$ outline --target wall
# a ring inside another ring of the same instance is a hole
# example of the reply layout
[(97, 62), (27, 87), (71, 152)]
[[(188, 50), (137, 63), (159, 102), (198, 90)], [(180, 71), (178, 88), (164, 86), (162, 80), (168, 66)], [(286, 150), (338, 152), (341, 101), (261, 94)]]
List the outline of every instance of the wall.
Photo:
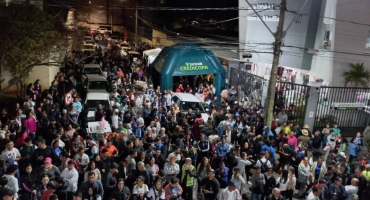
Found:
[[(303, 56), (304, 53), (300, 49), (295, 47), (301, 47), (313, 48), (316, 36), (316, 31), (319, 18), (303, 15), (296, 18), (287, 32), (284, 41), (284, 46), (296, 46), (294, 47), (287, 47), (282, 48), (283, 53), (279, 60), (281, 65), (295, 68), (309, 70), (311, 67), (312, 55)], [(259, 19), (255, 13), (251, 10), (239, 10), (239, 28), (240, 32), (239, 36), (241, 43), (241, 49), (250, 50), (253, 56), (250, 60), (253, 62), (265, 62), (272, 63), (272, 59), (273, 55), (270, 53), (260, 53), (263, 52), (272, 52), (272, 43), (274, 42), (274, 38), (265, 26)], [(278, 7), (272, 7), (278, 5), (281, 1), (271, 0), (256, 0), (251, 3), (255, 6), (263, 4), (272, 6), (270, 8), (262, 7), (254, 7), (263, 18), (265, 22), (272, 32), (276, 32), (278, 24), (280, 11)], [(307, 4), (303, 8), (301, 13), (309, 13), (313, 15), (320, 15), (321, 1), (312, 0), (308, 0)], [(305, 1), (287, 0), (289, 10), (296, 11), (300, 10)], [(286, 12), (284, 30), (286, 30), (296, 14)], [(239, 7), (248, 7), (248, 4), (243, 0), (239, 0)], [(259, 53), (253, 53), (253, 51), (261, 52)], [(256, 44), (260, 44), (257, 47)], [(265, 45), (260, 43), (265, 43)]]
[[(365, 67), (370, 71), (370, 59), (369, 54), (365, 54), (366, 50), (366, 41), (370, 31), (370, 27), (365, 25), (359, 25), (352, 23), (345, 22), (336, 20), (335, 32), (334, 41), (334, 51), (348, 52), (352, 54), (334, 53), (333, 58), (334, 59), (333, 64), (333, 74), (332, 85), (337, 86), (343, 86), (343, 79), (338, 77), (342, 77), (343, 72), (348, 71), (349, 67), (349, 63), (363, 62)], [(353, 1), (345, 0), (338, 0), (336, 10), (336, 19), (344, 19), (347, 21), (352, 21), (365, 24), (368, 24), (370, 17), (370, 1), (351, 0)], [(361, 54), (359, 55), (352, 55), (354, 54)]]
[[(177, 42), (173, 40), (169, 39), (167, 39), (167, 34), (157, 30), (152, 30), (152, 40), (147, 39), (147, 38), (141, 36), (140, 32), (138, 29), (139, 40), (140, 38), (141, 42), (145, 42), (157, 48), (162, 48), (166, 46), (170, 46), (176, 44)], [(127, 31), (129, 40), (130, 41), (134, 42), (135, 40), (135, 33)]]

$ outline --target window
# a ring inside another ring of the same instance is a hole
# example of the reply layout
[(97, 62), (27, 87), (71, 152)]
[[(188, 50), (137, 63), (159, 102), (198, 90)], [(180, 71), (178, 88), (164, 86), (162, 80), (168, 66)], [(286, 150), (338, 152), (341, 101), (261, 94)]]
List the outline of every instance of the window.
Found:
[(87, 100), (86, 103), (88, 106), (90, 110), (95, 110), (97, 109), (99, 104), (101, 104), (103, 108), (105, 107), (109, 107), (109, 101), (107, 100)]
[(369, 53), (370, 53), (370, 29), (369, 31), (366, 42), (366, 51), (364, 52)]
[(89, 89), (94, 90), (107, 90), (108, 86), (108, 82), (104, 81), (100, 82), (101, 81), (93, 81), (89, 82)]
[(324, 34), (323, 49), (330, 49), (331, 45), (332, 36), (331, 31), (325, 31)]
[(183, 110), (187, 112), (190, 108), (191, 109), (194, 111), (197, 109), (201, 110), (200, 111), (200, 113), (205, 113), (205, 110), (203, 106), (200, 102), (187, 102), (183, 101), (179, 104), (181, 104), (180, 106)]

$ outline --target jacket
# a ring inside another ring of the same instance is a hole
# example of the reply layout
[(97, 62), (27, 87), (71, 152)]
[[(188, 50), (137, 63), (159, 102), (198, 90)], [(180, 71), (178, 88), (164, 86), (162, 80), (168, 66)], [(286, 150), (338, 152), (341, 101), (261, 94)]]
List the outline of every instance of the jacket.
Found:
[(240, 193), (238, 189), (236, 189), (233, 191), (232, 192), (228, 191), (228, 188), (226, 188), (221, 192), (220, 199), (221, 200), (228, 200), (229, 198), (229, 196), (230, 192), (232, 196), (233, 194), (233, 198), (231, 199), (236, 200), (242, 200), (241, 194)]
[(65, 180), (64, 183), (56, 189), (55, 193), (58, 197), (58, 200), (67, 200), (67, 194), (68, 184)]
[(71, 170), (70, 170), (67, 168), (63, 170), (60, 175), (67, 183), (68, 185), (68, 187), (67, 191), (70, 192), (76, 192), (78, 188), (77, 184), (78, 184), (79, 175), (78, 171), (74, 168)]
[(298, 182), (303, 183), (307, 183), (308, 178), (306, 177), (308, 176), (305, 176), (310, 174), (310, 165), (309, 167), (308, 163), (306, 167), (303, 163), (300, 163), (298, 167)]
[(110, 197), (110, 199), (123, 200), (127, 200), (129, 195), (130, 197), (131, 195), (131, 193), (128, 187), (124, 186), (123, 190), (121, 191), (117, 188), (113, 191)]
[(222, 142), (219, 142), (216, 147), (216, 151), (218, 155), (219, 156), (223, 157), (226, 156), (226, 153), (229, 152), (230, 148), (229, 144), (225, 143), (226, 144), (222, 144)]
[[(327, 171), (326, 163), (324, 162), (322, 162), (320, 173), (318, 179), (319, 181), (322, 177), (323, 178)], [(313, 163), (311, 167), (311, 175), (314, 180), (315, 177), (315, 170), (317, 166), (317, 161)]]
[(281, 196), (280, 196), (277, 198), (274, 197), (273, 194), (271, 194), (265, 199), (268, 200), (283, 200), (285, 199)]
[(192, 165), (190, 166), (190, 170), (187, 170), (187, 167), (185, 163), (182, 167), (182, 170), (181, 183), (183, 183), (185, 177), (186, 179), (186, 187), (190, 187), (194, 186), (194, 177), (196, 177), (196, 171), (194, 166)]
[(96, 180), (92, 183), (91, 183), (88, 181), (84, 181), (81, 185), (81, 189), (82, 194), (84, 194), (88, 193), (90, 187), (91, 188), (92, 188), (94, 192), (96, 199), (99, 195), (102, 199), (104, 196), (104, 190), (102, 184), (99, 180)]
[(348, 196), (348, 194), (346, 190), (343, 185), (340, 186), (339, 191), (340, 192), (336, 192), (335, 183), (333, 183), (329, 185), (328, 190), (328, 195), (329, 197), (333, 197), (335, 192), (338, 199), (339, 200), (346, 200)]

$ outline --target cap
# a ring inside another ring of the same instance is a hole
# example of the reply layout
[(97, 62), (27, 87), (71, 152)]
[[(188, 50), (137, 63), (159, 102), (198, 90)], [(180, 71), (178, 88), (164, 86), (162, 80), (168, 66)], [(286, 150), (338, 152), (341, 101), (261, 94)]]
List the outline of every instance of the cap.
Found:
[(120, 111), (117, 109), (114, 110), (115, 114), (116, 113)]
[(339, 153), (341, 157), (342, 156), (344, 158), (346, 158), (346, 156), (344, 152), (341, 152)]
[(337, 181), (340, 181), (341, 183), (342, 179), (342, 178), (338, 176), (334, 179)]
[(320, 184), (326, 184), (326, 180), (323, 178), (322, 178), (317, 182)]
[(215, 170), (214, 169), (210, 169), (209, 173), (210, 172), (216, 173), (215, 172)]
[(228, 184), (228, 186), (236, 186), (234, 181), (229, 181)]
[(44, 161), (44, 163), (51, 163), (52, 161), (53, 160), (49, 157), (46, 157)]
[(47, 189), (51, 189), (55, 190), (58, 188), (52, 183), (48, 183), (46, 187)]

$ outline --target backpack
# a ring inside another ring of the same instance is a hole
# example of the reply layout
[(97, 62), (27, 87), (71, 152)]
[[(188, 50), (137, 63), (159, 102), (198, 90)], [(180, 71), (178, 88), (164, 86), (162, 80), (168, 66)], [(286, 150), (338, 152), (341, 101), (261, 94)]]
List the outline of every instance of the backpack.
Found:
[(198, 118), (198, 125), (199, 129), (202, 129), (204, 126), (204, 120), (202, 118)]
[(264, 164), (260, 158), (259, 161), (261, 164), (261, 173), (263, 173), (267, 172), (268, 169), (267, 164), (269, 161), (267, 158)]

